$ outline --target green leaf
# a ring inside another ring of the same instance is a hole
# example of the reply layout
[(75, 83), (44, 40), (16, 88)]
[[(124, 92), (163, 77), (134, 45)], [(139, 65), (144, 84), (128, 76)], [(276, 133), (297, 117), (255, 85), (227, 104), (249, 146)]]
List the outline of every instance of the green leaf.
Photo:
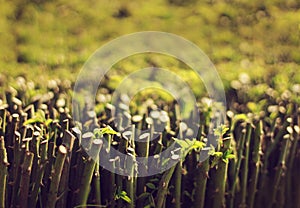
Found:
[(151, 189), (153, 190), (157, 188), (156, 187), (153, 183), (147, 183), (146, 186)]
[(46, 120), (45, 112), (43, 110), (39, 109), (36, 113), (36, 115), (34, 115), (38, 118), (39, 118), (44, 121)]
[(148, 192), (145, 192), (141, 194), (137, 197), (137, 200), (142, 200), (147, 198), (152, 194)]
[(184, 140), (179, 139), (175, 138), (174, 137), (175, 142), (181, 146), (182, 148), (187, 149), (189, 146), (189, 144)]
[(235, 157), (235, 155), (233, 154), (229, 154), (231, 155), (227, 155), (227, 159), (234, 159)]
[(194, 140), (186, 139), (184, 140), (182, 141), (184, 141), (189, 145), (187, 146), (192, 146), (194, 144), (195, 140), (193, 139)]
[(126, 202), (130, 204), (131, 203), (131, 199), (126, 195), (125, 196), (121, 195), (120, 198), (124, 200)]
[(53, 122), (53, 119), (48, 119), (45, 121), (45, 125), (48, 126)]
[(128, 197), (126, 192), (124, 191), (120, 191), (119, 188), (117, 192), (119, 193), (116, 193), (114, 199), (115, 197), (115, 200), (121, 199), (125, 201), (130, 204), (131, 203), (131, 199)]
[(260, 110), (258, 105), (254, 102), (249, 102), (248, 101), (247, 106), (250, 110), (250, 111), (254, 113), (258, 113)]
[(246, 121), (248, 118), (246, 114), (239, 114), (235, 115), (233, 119), (235, 120), (233, 121), (237, 121), (240, 120)]
[(194, 141), (194, 144), (192, 146), (193, 149), (200, 149), (204, 147), (205, 145), (206, 144), (200, 141), (196, 141), (198, 140)]
[(23, 125), (34, 124), (34, 123), (38, 123), (38, 122), (43, 124), (47, 126), (49, 126), (49, 124), (54, 120), (50, 119), (46, 119), (45, 112), (43, 110), (39, 109), (36, 113), (34, 117), (29, 119), (23, 123)]
[(215, 129), (214, 130), (214, 134), (217, 136), (221, 137), (230, 129), (225, 125), (221, 125)]
[(118, 134), (119, 133), (114, 130), (109, 126), (106, 127), (101, 129), (101, 133), (104, 134), (110, 134), (110, 135), (114, 134)]
[(223, 153), (221, 152), (215, 152), (211, 155), (217, 157), (222, 157), (223, 155)]
[(154, 182), (158, 182), (160, 180), (157, 178), (152, 178), (154, 179), (150, 179), (149, 181)]
[(217, 152), (215, 151), (210, 154), (213, 156), (212, 164), (211, 162), (211, 167), (212, 167), (216, 166), (219, 162), (222, 157), (222, 161), (224, 159), (223, 156), (223, 152)]
[(25, 125), (32, 124), (40, 122), (42, 123), (43, 122), (40, 118), (36, 117), (35, 118), (31, 118), (25, 121), (24, 124)]

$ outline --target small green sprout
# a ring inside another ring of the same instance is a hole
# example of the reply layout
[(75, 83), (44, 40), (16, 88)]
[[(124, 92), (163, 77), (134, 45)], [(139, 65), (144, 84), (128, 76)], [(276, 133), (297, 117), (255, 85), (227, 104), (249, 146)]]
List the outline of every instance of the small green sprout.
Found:
[(192, 151), (194, 150), (198, 152), (205, 146), (205, 143), (202, 142), (195, 139), (195, 138), (191, 140), (190, 139), (186, 139), (182, 140), (180, 139), (174, 138), (175, 142), (181, 146), (181, 155), (183, 160), (186, 156), (188, 154)]
[(116, 200), (121, 199), (130, 204), (132, 202), (128, 195), (127, 196), (127, 192), (119, 189), (117, 190), (116, 191), (114, 198)]
[(214, 130), (214, 135), (218, 137), (220, 147), (221, 146), (223, 145), (223, 137), (225, 134), (229, 129), (226, 125), (221, 125), (215, 129)]
[(94, 138), (99, 138), (103, 137), (104, 134), (113, 135), (117, 134), (119, 133), (114, 130), (109, 126), (102, 128), (98, 128), (94, 129)]
[(40, 109), (35, 113), (34, 117), (27, 120), (22, 124), (26, 125), (38, 123), (39, 123), (43, 124), (46, 128), (47, 127), (55, 120), (49, 118), (47, 119), (44, 111)]

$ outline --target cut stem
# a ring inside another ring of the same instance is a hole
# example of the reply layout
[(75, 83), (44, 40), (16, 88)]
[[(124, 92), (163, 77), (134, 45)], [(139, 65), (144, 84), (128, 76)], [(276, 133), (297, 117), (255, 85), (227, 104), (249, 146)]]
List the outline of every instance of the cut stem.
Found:
[(60, 180), (63, 167), (64, 163), (67, 153), (67, 149), (65, 146), (61, 145), (60, 145), (58, 150), (57, 157), (55, 163), (54, 168), (51, 175), (51, 179), (50, 189), (48, 195), (48, 196), (47, 208), (55, 208), (55, 205), (57, 200), (57, 196), (59, 185)]

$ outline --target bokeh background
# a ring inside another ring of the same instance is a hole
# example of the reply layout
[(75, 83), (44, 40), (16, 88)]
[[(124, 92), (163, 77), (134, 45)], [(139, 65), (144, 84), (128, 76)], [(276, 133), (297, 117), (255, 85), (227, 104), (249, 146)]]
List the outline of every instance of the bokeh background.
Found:
[[(222, 79), (227, 90), (241, 88), (243, 84), (253, 84), (247, 91), (252, 100), (259, 100), (260, 96), (270, 87), (280, 94), (289, 89), (290, 94), (299, 93), (300, 73), (299, 74), (300, 54), (299, 40), (300, 32), (300, 2), (296, 0), (267, 0), (263, 1), (257, 0), (250, 1), (244, 0), (162, 0), (145, 1), (127, 0), (122, 1), (110, 0), (90, 0), (86, 1), (76, 0), (71, 1), (63, 0), (1, 0), (0, 15), (0, 86), (14, 86), (17, 77), (35, 82), (35, 88), (43, 90), (51, 78), (73, 83), (86, 60), (101, 46), (111, 40), (125, 34), (142, 31), (153, 30), (173, 33), (181, 36), (193, 42), (207, 54), (215, 65)], [(204, 90), (200, 80), (195, 78), (194, 72), (182, 63), (175, 59), (161, 55), (136, 55), (120, 62), (109, 73), (108, 87), (115, 88), (128, 73), (144, 67), (157, 66), (173, 70), (188, 82), (196, 95), (200, 95)]]

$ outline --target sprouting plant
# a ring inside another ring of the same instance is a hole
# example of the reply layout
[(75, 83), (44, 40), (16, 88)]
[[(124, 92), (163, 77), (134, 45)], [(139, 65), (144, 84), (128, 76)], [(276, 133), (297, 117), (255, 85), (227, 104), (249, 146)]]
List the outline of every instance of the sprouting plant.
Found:
[(220, 125), (220, 126), (215, 129), (214, 128), (214, 133), (216, 136), (223, 137), (223, 135), (230, 129), (225, 125)]
[(221, 125), (215, 129), (214, 130), (214, 135), (218, 137), (219, 145), (222, 146), (223, 144), (223, 137), (229, 129), (226, 125)]
[(231, 149), (227, 149), (225, 152), (215, 151), (215, 149), (212, 145), (211, 148), (209, 152), (209, 155), (213, 156), (212, 162), (211, 163), (211, 167), (213, 167), (217, 165), (219, 163), (220, 159), (225, 163), (227, 164), (229, 161), (229, 159), (234, 159), (235, 157), (235, 156), (232, 152), (234, 151)]
[(188, 153), (189, 154), (192, 150), (196, 150), (194, 151), (199, 152), (205, 145), (206, 144), (202, 142), (195, 139), (195, 138), (191, 140), (190, 139), (186, 139), (182, 140), (180, 139), (174, 138), (175, 142), (181, 147), (181, 159), (184, 159)]
[(131, 202), (131, 200), (129, 196), (128, 196), (126, 191), (122, 190), (119, 188), (118, 188), (115, 193), (114, 200), (118, 200), (121, 199), (126, 202), (130, 204)]
[(232, 149), (229, 149), (227, 150), (223, 153), (222, 160), (223, 162), (228, 163), (229, 161), (229, 159), (234, 159), (235, 157), (235, 155), (231, 153), (233, 152)]
[(51, 135), (51, 133), (49, 133), (51, 130), (51, 124), (54, 122), (58, 122), (58, 120), (49, 118), (46, 118), (45, 112), (43, 110), (39, 109), (34, 115), (33, 117), (27, 120), (22, 124), (25, 125), (30, 125), (39, 124), (41, 128), (41, 132), (40, 133), (46, 136), (47, 139), (50, 139)]
[(39, 109), (35, 114), (34, 117), (29, 119), (24, 122), (24, 125), (34, 124), (36, 123), (40, 123), (44, 125), (45, 127), (49, 127), (49, 126), (54, 120), (50, 118), (46, 118), (45, 112), (43, 110)]
[(95, 138), (99, 138), (103, 137), (104, 134), (113, 135), (117, 134), (119, 133), (114, 130), (109, 126), (106, 127), (102, 128), (98, 128), (94, 129), (93, 134), (94, 132), (94, 136)]
[[(206, 144), (202, 142), (195, 139), (195, 138), (191, 140), (190, 139), (186, 139), (182, 140), (181, 139), (173, 138), (177, 144), (182, 148), (178, 149), (180, 150), (180, 155), (176, 154), (173, 154), (171, 158), (175, 160), (179, 161), (178, 165), (180, 166), (175, 165), (168, 170), (164, 173), (161, 179), (158, 187), (156, 200), (156, 206), (154, 206), (159, 208), (163, 207), (163, 206), (168, 189), (168, 185), (170, 181), (173, 174), (176, 174), (176, 169), (181, 171), (180, 169), (181, 165), (180, 165), (187, 155), (194, 150), (196, 151), (200, 151), (205, 145)], [(181, 177), (181, 173), (177, 178), (176, 181), (180, 184)], [(178, 190), (180, 191), (180, 185)], [(175, 168), (179, 167), (179, 169)], [(176, 204), (179, 205), (180, 203)], [(179, 195), (180, 197), (180, 192)]]
[(250, 120), (246, 114), (236, 114), (233, 118), (232, 124), (230, 129), (232, 130), (230, 131), (233, 131), (235, 126), (238, 121), (249, 122)]

